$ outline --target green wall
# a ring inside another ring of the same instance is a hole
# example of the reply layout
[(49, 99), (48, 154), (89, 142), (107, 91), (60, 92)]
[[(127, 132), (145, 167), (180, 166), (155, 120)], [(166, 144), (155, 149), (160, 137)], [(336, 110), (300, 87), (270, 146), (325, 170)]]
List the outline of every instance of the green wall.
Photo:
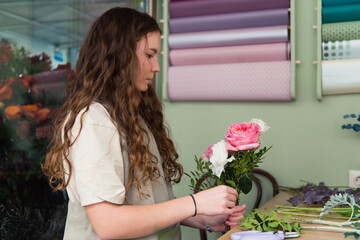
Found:
[[(280, 185), (295, 187), (303, 184), (301, 180), (317, 183), (322, 180), (328, 185), (348, 185), (348, 169), (360, 169), (359, 163), (360, 159), (360, 134), (349, 130), (341, 130), (341, 124), (352, 121), (343, 119), (343, 115), (349, 113), (360, 113), (360, 94), (355, 94), (324, 96), (321, 102), (316, 99), (316, 67), (313, 63), (316, 58), (316, 39), (316, 31), (312, 27), (316, 22), (315, 0), (295, 0), (296, 18), (296, 59), (302, 62), (296, 66), (296, 100), (292, 102), (174, 102), (164, 101), (165, 118), (171, 128), (171, 136), (175, 143), (180, 156), (180, 161), (183, 165), (186, 172), (194, 168), (194, 155), (199, 156), (208, 146), (222, 139), (229, 125), (235, 122), (248, 121), (253, 118), (259, 118), (268, 123), (271, 128), (263, 137), (263, 144), (267, 146), (274, 145), (268, 153), (261, 168), (270, 172), (275, 176)], [(175, 196), (181, 196), (189, 194), (189, 180), (185, 175), (180, 184), (174, 186)], [(198, 230), (183, 227), (183, 239), (199, 239)], [(220, 235), (212, 233), (208, 239), (215, 239)]]

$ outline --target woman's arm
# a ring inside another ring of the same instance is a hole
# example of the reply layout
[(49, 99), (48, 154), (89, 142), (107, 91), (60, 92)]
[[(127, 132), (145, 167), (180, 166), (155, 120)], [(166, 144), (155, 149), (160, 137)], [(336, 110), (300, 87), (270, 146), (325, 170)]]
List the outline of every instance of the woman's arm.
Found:
[[(194, 215), (195, 209), (194, 202), (190, 196), (187, 196), (156, 204), (136, 206), (124, 205), (118, 205), (107, 202), (103, 202), (85, 206), (86, 212), (93, 227), (98, 236), (102, 239), (135, 238), (148, 235), (175, 224)], [(197, 214), (202, 215), (229, 215), (233, 213), (235, 202), (238, 196), (235, 189), (225, 186), (219, 186), (208, 190), (200, 192), (194, 195), (197, 208)]]

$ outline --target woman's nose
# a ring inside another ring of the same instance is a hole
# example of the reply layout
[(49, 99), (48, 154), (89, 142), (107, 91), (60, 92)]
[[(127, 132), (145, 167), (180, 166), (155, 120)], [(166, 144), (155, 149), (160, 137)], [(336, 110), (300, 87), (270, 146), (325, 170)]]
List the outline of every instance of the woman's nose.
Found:
[(160, 70), (160, 68), (158, 60), (155, 60), (152, 67), (152, 71), (155, 72), (159, 72)]

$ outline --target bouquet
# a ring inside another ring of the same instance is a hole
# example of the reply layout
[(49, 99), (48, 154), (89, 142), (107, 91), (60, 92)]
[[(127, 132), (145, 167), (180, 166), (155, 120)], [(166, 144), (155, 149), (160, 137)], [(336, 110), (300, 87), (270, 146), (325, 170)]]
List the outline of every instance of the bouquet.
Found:
[(225, 136), (225, 140), (221, 140), (213, 145), (209, 146), (207, 150), (202, 154), (200, 158), (195, 157), (195, 161), (197, 165), (197, 170), (189, 172), (191, 174), (186, 174), (190, 179), (190, 188), (194, 191), (199, 191), (220, 185), (226, 185), (235, 188), (239, 194), (242, 192), (246, 195), (252, 188), (252, 181), (254, 177), (252, 174), (253, 168), (258, 167), (258, 164), (262, 162), (263, 156), (270, 148), (265, 147), (261, 149), (261, 137), (269, 128), (265, 122), (259, 119), (253, 119), (249, 122), (237, 123), (231, 124)]

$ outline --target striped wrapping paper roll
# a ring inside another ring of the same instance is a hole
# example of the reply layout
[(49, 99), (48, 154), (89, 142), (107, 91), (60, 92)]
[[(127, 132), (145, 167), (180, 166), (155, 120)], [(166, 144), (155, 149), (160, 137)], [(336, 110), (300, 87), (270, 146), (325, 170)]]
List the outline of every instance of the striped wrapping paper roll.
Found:
[(290, 8), (290, 0), (226, 0), (206, 0), (208, 1), (200, 0), (196, 1), (182, 1), (170, 2), (169, 7), (170, 18), (193, 16), (210, 15), (214, 14), (229, 13), (251, 11), (267, 9), (282, 8)]
[(259, 44), (234, 46), (207, 48), (186, 49), (172, 50), (169, 53), (169, 61), (172, 66), (201, 65), (230, 63), (249, 62), (272, 61), (290, 60), (290, 43), (273, 43), (271, 44)]
[(204, 31), (220, 30), (231, 29), (243, 28), (258, 27), (271, 26), (282, 25), (289, 25), (288, 9), (283, 8), (281, 9), (275, 9), (256, 11), (235, 13), (221, 14), (201, 16), (180, 18), (176, 18), (170, 19), (169, 25), (170, 27), (170, 32), (173, 33), (191, 32)]
[(360, 40), (352, 40), (348, 41), (340, 41), (323, 43), (322, 45), (323, 49), (323, 60), (332, 60), (343, 59), (360, 58)]
[(324, 95), (334, 94), (353, 93), (360, 93), (360, 59), (353, 59), (351, 60), (342, 60), (322, 61), (322, 87)]
[(270, 26), (272, 27), (252, 28), (225, 30), (211, 31), (190, 33), (186, 33), (170, 34), (168, 37), (169, 48), (172, 49), (197, 48), (209, 47), (230, 46), (238, 45), (255, 44), (269, 43), (284, 42), (288, 41), (288, 26)]
[(347, 5), (339, 5), (323, 7), (322, 10), (322, 23), (326, 24), (327, 23), (345, 22), (352, 21), (356, 21), (360, 20), (360, 4), (351, 4)]
[(336, 41), (351, 40), (360, 39), (360, 21), (353, 21), (351, 22), (335, 23), (327, 24), (323, 24), (322, 27), (322, 38), (323, 42)]
[(322, 0), (322, 6), (331, 6), (336, 5), (353, 4), (360, 3), (360, 0)]
[(290, 84), (290, 61), (274, 61), (272, 62), (238, 63), (229, 64), (207, 65), (187, 66), (169, 67), (168, 72), (168, 95), (170, 100), (181, 101), (206, 101), (210, 100), (219, 101), (291, 101)]

